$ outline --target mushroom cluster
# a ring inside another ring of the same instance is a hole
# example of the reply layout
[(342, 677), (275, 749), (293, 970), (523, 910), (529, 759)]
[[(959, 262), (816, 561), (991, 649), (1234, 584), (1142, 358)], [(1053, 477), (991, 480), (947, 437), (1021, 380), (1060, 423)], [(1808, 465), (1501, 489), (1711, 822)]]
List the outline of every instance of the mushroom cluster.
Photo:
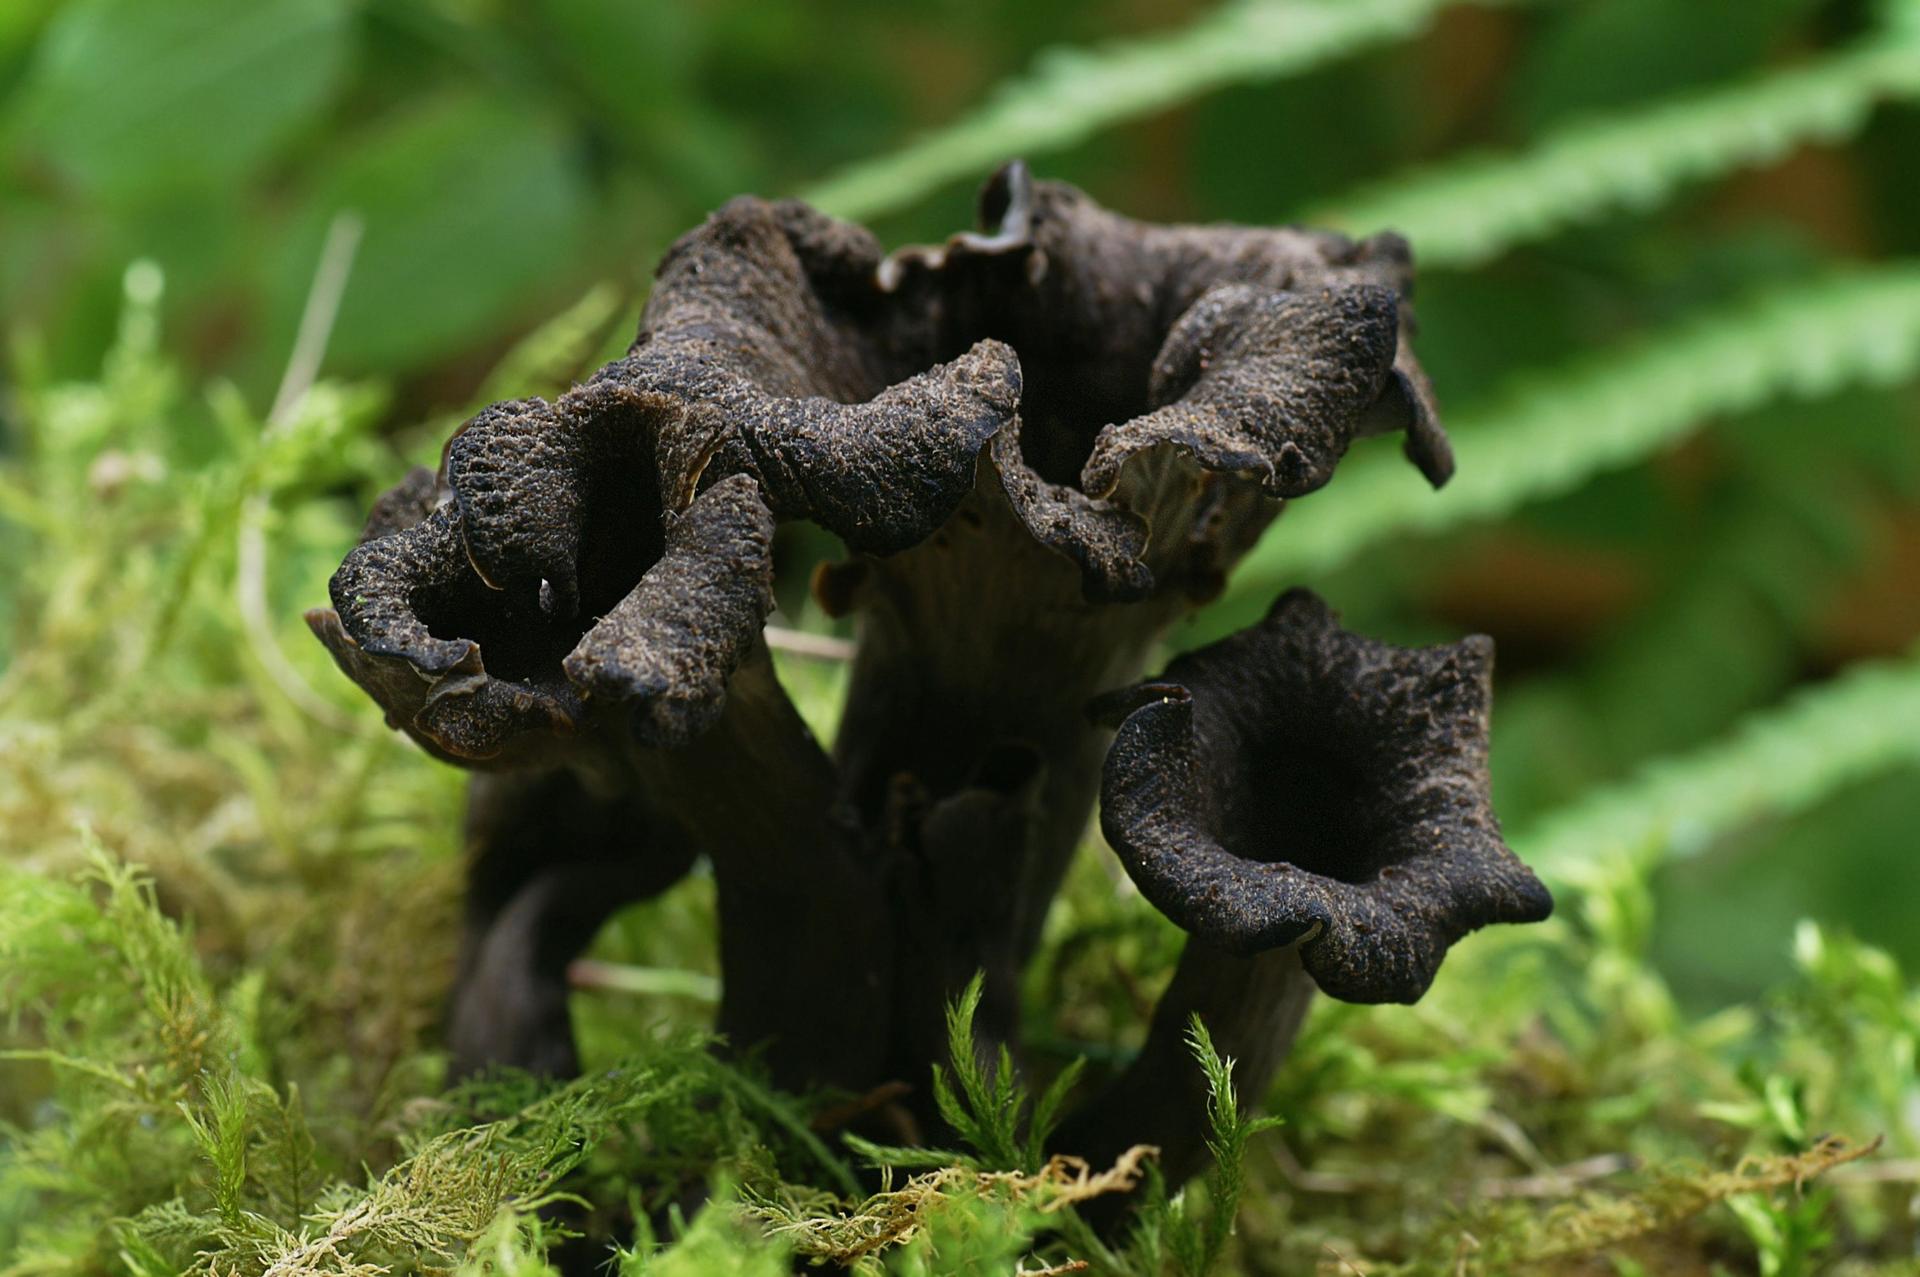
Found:
[[(945, 1050), (944, 1005), (978, 970), (986, 976), (977, 1032), (989, 1046), (1014, 1039), (1018, 980), (1098, 797), (1105, 836), (1145, 898), (1187, 932), (1186, 950), (1138, 1060), (1073, 1113), (1055, 1143), (1096, 1157), (1137, 1141), (1157, 1143), (1176, 1178), (1203, 1158), (1203, 1083), (1181, 1040), (1189, 1015), (1201, 1014), (1257, 1099), (1316, 988), (1349, 1002), (1415, 1001), (1456, 939), (1481, 925), (1543, 919), (1549, 896), (1502, 842), (1488, 799), (1489, 641), (1407, 651), (1353, 635), (1311, 594), (1285, 594), (1262, 622), (1138, 681), (1167, 625), (1210, 597), (1284, 504), (1323, 487), (1354, 439), (1397, 432), (1411, 461), (1437, 487), (1453, 464), (1412, 346), (1406, 242), (1305, 230), (1143, 225), (1010, 164), (984, 186), (980, 230), (887, 256), (869, 233), (793, 201), (733, 200), (668, 251), (630, 353), (565, 394), (492, 405), (449, 440), (439, 472), (417, 471), (381, 500), (310, 623), (345, 672), (436, 757), (473, 769), (467, 935), (448, 1025), (456, 1066), (576, 1070), (564, 970), (612, 910), (665, 889), (705, 856), (717, 882), (723, 991), (718, 1027), (736, 1048), (759, 1048), (781, 1084), (859, 1090), (923, 1077)], [(778, 525), (793, 519), (827, 528), (848, 553), (814, 571), (813, 596), (858, 635), (850, 688), (831, 754), (808, 731), (774, 674), (765, 640)], [(934, 1121), (920, 1087), (901, 1120)]]

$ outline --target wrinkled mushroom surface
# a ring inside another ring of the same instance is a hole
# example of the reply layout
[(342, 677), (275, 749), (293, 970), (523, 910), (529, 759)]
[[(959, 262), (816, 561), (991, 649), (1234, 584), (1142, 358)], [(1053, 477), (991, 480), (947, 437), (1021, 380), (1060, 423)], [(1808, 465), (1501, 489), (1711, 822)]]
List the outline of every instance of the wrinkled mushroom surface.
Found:
[(1173, 661), (1161, 678), (1103, 699), (1098, 709), (1119, 722), (1102, 787), (1102, 829), (1145, 896), (1188, 932), (1232, 953), (1249, 955), (1299, 942), (1306, 970), (1331, 996), (1355, 1002), (1414, 1002), (1426, 991), (1452, 943), (1488, 923), (1542, 921), (1552, 906), (1544, 887), (1504, 843), (1490, 804), (1487, 763), (1492, 645), (1483, 636), (1433, 648), (1401, 649), (1354, 634), (1313, 594), (1298, 589), (1281, 597), (1261, 624)]
[[(1089, 600), (1134, 600), (1177, 584), (1204, 595), (1286, 498), (1322, 487), (1355, 436), (1405, 429), (1410, 454), (1437, 484), (1452, 466), (1406, 337), (1410, 255), (1394, 236), (1356, 242), (1323, 232), (1142, 225), (1011, 165), (987, 185), (981, 208), (990, 230), (886, 258), (871, 235), (792, 201), (734, 200), (668, 252), (632, 352), (556, 400), (507, 401), (480, 412), (450, 441), (439, 485), (412, 478), (385, 502), (331, 588), (337, 622), (321, 613), (313, 623), (341, 663), (404, 726), (446, 757), (513, 762), (532, 747), (523, 738), (577, 730), (590, 700), (647, 702), (650, 739), (682, 738), (713, 719), (724, 683), (765, 611), (766, 517), (815, 520), (859, 553), (889, 555), (923, 543), (971, 496), (982, 463), (1031, 539), (1076, 565)], [(671, 650), (703, 609), (686, 588), (696, 580), (726, 596), (688, 651)], [(636, 667), (635, 627), (646, 629), (655, 655)]]
[[(1009, 164), (983, 188), (980, 229), (887, 256), (871, 234), (792, 201), (732, 200), (666, 254), (631, 351), (563, 394), (489, 406), (450, 439), (439, 473), (418, 471), (381, 499), (310, 623), (343, 670), (429, 751), (482, 771), (471, 814), (475, 905), (452, 1020), (461, 1066), (572, 1067), (563, 967), (614, 906), (660, 890), (704, 855), (717, 878), (724, 990), (719, 1022), (737, 1049), (758, 1049), (781, 1084), (865, 1092), (895, 1079), (918, 1083), (944, 1048), (944, 1003), (976, 968), (987, 972), (982, 1035), (1013, 1037), (1019, 979), (1105, 774), (1105, 830), (1145, 895), (1194, 935), (1141, 1059), (1069, 1128), (1091, 1148), (1133, 1133), (1199, 1130), (1183, 1028), (1193, 1009), (1260, 1070), (1277, 1061), (1306, 1004), (1305, 977), (1350, 1000), (1412, 1000), (1427, 987), (1447, 947), (1473, 926), (1545, 916), (1546, 895), (1500, 842), (1485, 788), (1488, 650), (1482, 640), (1410, 653), (1348, 635), (1310, 595), (1288, 595), (1261, 626), (1173, 663), (1162, 679), (1103, 699), (1117, 738), (1083, 712), (1091, 697), (1134, 682), (1168, 623), (1221, 589), (1232, 566), (1290, 500), (1316, 497), (1356, 439), (1391, 432), (1435, 487), (1454, 464), (1411, 344), (1411, 252), (1392, 234), (1357, 240), (1313, 230), (1143, 224)], [(828, 529), (848, 552), (813, 579), (825, 611), (854, 617), (859, 650), (832, 754), (814, 740), (777, 681), (764, 639), (778, 524), (796, 519)], [(882, 1111), (893, 1139), (925, 1138), (936, 1118), (924, 1088)], [(1168, 1160), (1183, 1175), (1199, 1142)]]

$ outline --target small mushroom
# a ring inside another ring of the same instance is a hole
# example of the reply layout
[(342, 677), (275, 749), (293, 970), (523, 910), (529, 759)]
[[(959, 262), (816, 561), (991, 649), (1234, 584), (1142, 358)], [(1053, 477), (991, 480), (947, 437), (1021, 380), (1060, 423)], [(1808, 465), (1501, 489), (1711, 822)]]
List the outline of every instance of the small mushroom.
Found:
[(1401, 649), (1350, 633), (1315, 595), (1297, 589), (1280, 597), (1262, 623), (1172, 662), (1162, 678), (1103, 699), (1097, 712), (1119, 724), (1102, 783), (1102, 829), (1143, 894), (1186, 931), (1230, 952), (1245, 956), (1299, 942), (1306, 969), (1327, 994), (1354, 1002), (1414, 1002), (1426, 991), (1452, 942), (1485, 924), (1544, 920), (1552, 901), (1536, 877), (1503, 843), (1491, 806), (1487, 768), (1492, 643), (1482, 635), (1434, 648)]
[[(1349, 1003), (1414, 1002), (1428, 989), (1451, 944), (1482, 925), (1543, 921), (1553, 907), (1548, 891), (1504, 843), (1491, 807), (1487, 766), (1492, 645), (1484, 636), (1432, 648), (1402, 649), (1353, 634), (1314, 594), (1296, 589), (1280, 597), (1262, 623), (1173, 661), (1160, 678), (1099, 699), (1094, 712), (1119, 726), (1102, 777), (1102, 830), (1142, 894), (1190, 935), (1189, 948), (1126, 1091), (1133, 1106), (1156, 1092), (1184, 1116), (1166, 1118), (1172, 1166), (1199, 1155), (1198, 1081), (1182, 1042), (1188, 1015), (1199, 1010), (1242, 1061), (1241, 1095), (1256, 1100), (1299, 1020), (1310, 987)], [(1078, 1138), (1097, 1139), (1098, 1114), (1089, 1114)], [(1222, 997), (1222, 990), (1263, 987), (1265, 995)]]
[(771, 605), (772, 521), (751, 479), (739, 475), (707, 489), (669, 527), (630, 490), (595, 510), (573, 580), (585, 583), (590, 610), (584, 618), (552, 607), (548, 581), (525, 588), (496, 587), (474, 567), (464, 539), (467, 523), (453, 502), (432, 506), (412, 525), (389, 530), (407, 499), (417, 501), (425, 485), (412, 478), (377, 510), (371, 536), (347, 557), (329, 585), (335, 607), (309, 613), (308, 622), (345, 671), (385, 708), (389, 718), (442, 758), (482, 767), (552, 765), (582, 756), (593, 706), (615, 707), (634, 736), (648, 744), (682, 741), (718, 716), (729, 677), (756, 640)]

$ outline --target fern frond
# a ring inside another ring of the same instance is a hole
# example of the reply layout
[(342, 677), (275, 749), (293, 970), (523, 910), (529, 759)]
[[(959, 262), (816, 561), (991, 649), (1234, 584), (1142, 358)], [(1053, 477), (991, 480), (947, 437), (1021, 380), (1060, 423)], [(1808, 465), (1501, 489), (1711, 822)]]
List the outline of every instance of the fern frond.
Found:
[(977, 178), (1005, 160), (1069, 147), (1116, 123), (1168, 108), (1230, 84), (1282, 78), (1373, 43), (1408, 37), (1421, 31), (1446, 0), (1232, 0), (1185, 28), (1103, 44), (1091, 49), (1061, 49), (1044, 54), (1028, 72), (1000, 86), (974, 112), (894, 152), (847, 167), (804, 190), (801, 198), (834, 215), (863, 221), (901, 208), (950, 181)]
[(1897, 767), (1920, 764), (1920, 654), (1902, 662), (1857, 665), (1830, 682), (1800, 692), (1778, 708), (1755, 713), (1726, 738), (1693, 752), (1654, 763), (1634, 779), (1606, 789), (1546, 818), (1513, 842), (1524, 858), (1550, 879), (1566, 882), (1584, 868), (1621, 855), (1683, 857), (1696, 853), (1719, 836), (1760, 819), (1787, 816), (1809, 808), (1849, 784)]
[(1296, 502), (1247, 558), (1235, 582), (1235, 592), (1267, 593), (1304, 575), (1336, 566), (1387, 536), (1439, 530), (1499, 516), (1532, 501), (1571, 491), (1597, 474), (1635, 464), (1715, 416), (1743, 412), (1783, 397), (1816, 398), (1855, 384), (1895, 384), (1920, 373), (1920, 265), (1902, 264), (1867, 273), (1848, 271), (1740, 302), (1526, 381), (1487, 407), (1458, 418), (1451, 432), (1461, 469), (1443, 493), (1433, 494), (1410, 466), (1388, 453), (1350, 458), (1330, 487), (1332, 498)]
[(1021, 1169), (1024, 1150), (1019, 1131), (1022, 1113), (1029, 1099), (1017, 1078), (1009, 1050), (1003, 1043), (991, 1068), (981, 1061), (972, 1025), (983, 993), (984, 974), (977, 972), (959, 996), (947, 1005), (946, 1020), (952, 1075), (937, 1062), (933, 1067), (933, 1091), (940, 1114), (980, 1156), (985, 1169)]
[(1200, 1217), (1187, 1195), (1169, 1198), (1163, 1181), (1153, 1174), (1147, 1201), (1137, 1220), (1134, 1247), (1136, 1253), (1162, 1256), (1181, 1277), (1202, 1277), (1214, 1271), (1231, 1237), (1245, 1185), (1244, 1160), (1250, 1137), (1283, 1124), (1279, 1117), (1251, 1118), (1241, 1114), (1233, 1080), (1234, 1059), (1220, 1055), (1202, 1018), (1196, 1013), (1190, 1018), (1186, 1040), (1208, 1084), (1208, 1147), (1215, 1161), (1207, 1176), (1206, 1216)]
[(1515, 245), (1623, 209), (1646, 209), (1665, 201), (1681, 186), (1773, 161), (1800, 145), (1841, 141), (1859, 131), (1877, 105), (1885, 101), (1920, 99), (1920, 39), (1884, 37), (1790, 69), (1615, 115), (1583, 121), (1550, 134), (1522, 154), (1469, 157), (1362, 191), (1308, 218), (1369, 232), (1388, 227), (1409, 237), (1423, 266), (1472, 267)]

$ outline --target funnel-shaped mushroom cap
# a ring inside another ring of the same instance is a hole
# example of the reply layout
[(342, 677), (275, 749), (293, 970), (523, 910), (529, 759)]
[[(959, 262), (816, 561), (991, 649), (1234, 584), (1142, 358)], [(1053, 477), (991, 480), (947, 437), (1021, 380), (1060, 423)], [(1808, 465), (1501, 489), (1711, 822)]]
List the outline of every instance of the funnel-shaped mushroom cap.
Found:
[(622, 704), (642, 745), (679, 746), (718, 717), (727, 685), (771, 607), (771, 537), (775, 517), (810, 518), (868, 553), (898, 552), (930, 535), (974, 487), (977, 455), (1013, 416), (1021, 385), (1017, 358), (1005, 344), (985, 339), (905, 373), (890, 352), (886, 326), (855, 322), (848, 313), (874, 286), (881, 255), (871, 236), (795, 204), (736, 199), (667, 255), (634, 351), (552, 402), (535, 398), (488, 406), (450, 440), (440, 481), (420, 476), (387, 497), (331, 585), (334, 608), (309, 620), (344, 669), (403, 726), (444, 758), (495, 765), (556, 760), (555, 740), (602, 721), (597, 705)]
[(1401, 649), (1350, 633), (1317, 597), (1297, 590), (1281, 597), (1261, 624), (1173, 661), (1161, 679), (1101, 698), (1095, 710), (1120, 724), (1103, 777), (1102, 830), (1147, 898), (1193, 936), (1246, 955), (1299, 942), (1304, 966), (1327, 994), (1354, 1002), (1413, 1002), (1426, 991), (1452, 942), (1485, 924), (1544, 920), (1552, 908), (1547, 890), (1504, 844), (1490, 805), (1486, 767), (1492, 646), (1484, 636), (1427, 649)]
[(919, 543), (943, 523), (974, 486), (977, 456), (1013, 417), (1022, 386), (1018, 359), (1007, 345), (989, 339), (903, 361), (897, 348), (908, 339), (876, 312), (880, 250), (870, 234), (798, 204), (741, 197), (680, 239), (663, 260), (633, 350), (557, 401), (499, 405), (476, 416), (448, 446), (446, 469), (474, 567), (495, 585), (546, 580), (561, 610), (570, 609), (583, 528), (600, 486), (625, 474), (647, 483), (667, 512), (683, 509), (703, 484), (731, 475), (751, 475), (776, 517), (811, 519), (861, 551), (886, 555)]
[[(1301, 496), (1325, 484), (1354, 438), (1403, 430), (1408, 454), (1436, 486), (1450, 475), (1453, 461), (1410, 341), (1411, 254), (1393, 234), (1356, 241), (1334, 233), (1290, 228), (1152, 225), (1109, 212), (1069, 185), (1035, 181), (1017, 161), (998, 171), (981, 192), (981, 230), (955, 235), (941, 246), (903, 249), (883, 261), (873, 279), (883, 296), (838, 295), (843, 314), (872, 317), (880, 351), (954, 352), (976, 342), (1019, 352), (1018, 410), (994, 436), (990, 456), (1011, 511), (1037, 541), (1078, 564), (1089, 600), (1124, 602), (1183, 587), (1243, 553), (1282, 499)], [(850, 243), (845, 232), (812, 241), (823, 246)]]
[(1155, 447), (1170, 446), (1188, 454), (1208, 470), (1254, 475), (1271, 496), (1294, 497), (1324, 486), (1392, 375), (1399, 331), (1399, 298), (1390, 287), (1362, 284), (1317, 292), (1270, 291), (1242, 285), (1223, 285), (1210, 290), (1180, 318), (1153, 365), (1152, 400), (1167, 406), (1101, 431), (1082, 476), (1086, 491), (1102, 496), (1114, 490), (1126, 460)]
[(382, 500), (361, 545), (348, 555), (329, 586), (334, 608), (309, 612), (308, 622), (342, 668), (387, 711), (388, 720), (449, 761), (496, 766), (563, 760), (588, 722), (589, 701), (622, 708), (635, 738), (647, 745), (678, 745), (719, 716), (728, 682), (771, 610), (771, 517), (750, 477), (736, 475), (709, 488), (660, 535), (657, 508), (636, 499), (603, 512), (590, 526), (579, 560), (589, 613), (577, 619), (552, 607), (550, 590), (495, 590), (472, 568), (454, 504), (432, 505), (436, 486), (423, 470)]

